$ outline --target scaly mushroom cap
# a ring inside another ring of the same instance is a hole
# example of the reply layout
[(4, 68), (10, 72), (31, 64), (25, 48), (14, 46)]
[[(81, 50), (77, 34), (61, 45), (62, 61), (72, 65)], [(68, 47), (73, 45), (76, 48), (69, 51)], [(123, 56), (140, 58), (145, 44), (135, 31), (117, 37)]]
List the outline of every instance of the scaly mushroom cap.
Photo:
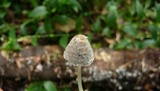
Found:
[(64, 57), (67, 61), (75, 66), (86, 66), (90, 65), (93, 61), (94, 60), (94, 56), (93, 51), (89, 42), (86, 36), (82, 35), (83, 34), (79, 34), (75, 36), (71, 39), (71, 40), (66, 48), (66, 50), (65, 50), (63, 55)]

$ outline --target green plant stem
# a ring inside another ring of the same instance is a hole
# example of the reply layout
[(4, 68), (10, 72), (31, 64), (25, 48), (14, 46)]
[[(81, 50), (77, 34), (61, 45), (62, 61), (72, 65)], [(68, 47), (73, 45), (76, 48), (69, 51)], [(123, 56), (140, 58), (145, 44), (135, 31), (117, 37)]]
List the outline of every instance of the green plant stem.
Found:
[(78, 85), (79, 91), (83, 91), (82, 83), (81, 72), (81, 66), (78, 66)]

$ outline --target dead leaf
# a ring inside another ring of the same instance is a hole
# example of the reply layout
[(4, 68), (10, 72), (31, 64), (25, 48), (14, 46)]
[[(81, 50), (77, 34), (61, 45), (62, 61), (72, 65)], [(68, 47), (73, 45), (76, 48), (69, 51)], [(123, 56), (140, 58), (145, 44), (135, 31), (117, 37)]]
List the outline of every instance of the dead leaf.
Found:
[(8, 60), (9, 58), (9, 54), (7, 54), (7, 52), (2, 50), (1, 53), (1, 54), (4, 58)]
[(30, 44), (32, 39), (30, 38), (32, 37), (25, 36), (27, 37), (22, 37), (17, 39), (18, 42), (20, 42), (25, 45)]
[(76, 25), (76, 24), (75, 20), (71, 19), (65, 24), (57, 23), (56, 22), (55, 27), (56, 29), (67, 33), (68, 32), (69, 32), (75, 29)]

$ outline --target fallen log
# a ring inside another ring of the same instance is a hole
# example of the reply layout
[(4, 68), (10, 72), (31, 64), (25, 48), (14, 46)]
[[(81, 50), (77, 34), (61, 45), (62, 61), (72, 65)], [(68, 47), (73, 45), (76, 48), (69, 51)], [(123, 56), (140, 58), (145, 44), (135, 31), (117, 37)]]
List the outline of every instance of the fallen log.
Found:
[[(105, 48), (101, 48), (99, 49), (94, 49), (95, 60), (94, 61), (90, 66), (83, 67), (82, 72), (82, 79), (84, 84), (89, 82), (92, 83), (98, 82), (102, 85), (109, 87), (110, 87), (114, 86), (118, 88), (115, 89), (122, 89), (126, 87), (131, 81), (133, 88), (134, 86), (134, 90), (143, 89), (153, 88), (160, 89), (160, 87), (158, 83), (160, 83), (160, 51), (157, 49), (148, 48), (143, 50), (134, 50), (126, 51), (122, 50), (120, 51), (116, 51), (109, 49)], [(56, 81), (62, 80), (74, 83), (76, 79), (77, 75), (77, 69), (73, 66), (65, 61), (63, 57), (62, 58), (63, 50), (58, 46), (40, 46), (36, 47), (28, 46), (19, 51), (13, 52), (7, 52), (3, 50), (0, 51), (0, 77), (3, 78), (10, 78), (15, 79), (15, 81), (22, 79), (30, 80), (37, 80), (41, 79), (45, 80), (50, 79)], [(102, 83), (105, 82), (105, 85)]]

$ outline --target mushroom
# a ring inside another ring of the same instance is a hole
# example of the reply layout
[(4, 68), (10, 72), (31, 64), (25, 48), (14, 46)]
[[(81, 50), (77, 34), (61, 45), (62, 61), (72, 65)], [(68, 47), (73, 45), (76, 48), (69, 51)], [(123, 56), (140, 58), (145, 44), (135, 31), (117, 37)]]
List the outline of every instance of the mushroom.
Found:
[(75, 35), (71, 40), (67, 46), (65, 50), (63, 55), (64, 59), (65, 59), (71, 64), (75, 66), (78, 66), (78, 85), (79, 91), (83, 91), (82, 85), (81, 72), (81, 67), (84, 66), (88, 66), (93, 62), (94, 58), (94, 56), (93, 51), (89, 42), (86, 36), (81, 34), (77, 34), (79, 35)]

